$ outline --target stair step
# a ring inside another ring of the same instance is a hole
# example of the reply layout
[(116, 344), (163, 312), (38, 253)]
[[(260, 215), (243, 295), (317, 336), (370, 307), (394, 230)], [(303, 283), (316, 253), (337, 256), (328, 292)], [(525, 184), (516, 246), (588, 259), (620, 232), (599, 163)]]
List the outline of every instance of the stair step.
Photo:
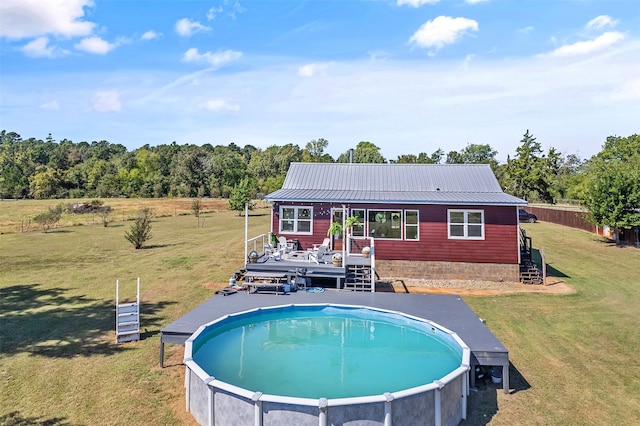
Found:
[(136, 329), (126, 330), (119, 330), (116, 332), (117, 336), (122, 336), (127, 335), (138, 334), (140, 333), (140, 329), (138, 328), (134, 328)]

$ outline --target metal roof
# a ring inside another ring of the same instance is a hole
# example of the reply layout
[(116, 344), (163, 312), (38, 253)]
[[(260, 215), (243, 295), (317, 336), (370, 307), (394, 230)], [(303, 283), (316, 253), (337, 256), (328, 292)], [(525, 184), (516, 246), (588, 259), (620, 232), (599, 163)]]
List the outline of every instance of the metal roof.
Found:
[(503, 192), (489, 165), (481, 164), (383, 164), (341, 163), (291, 163), (282, 188), (266, 196), (267, 201), (313, 202), (423, 203), (432, 204), (496, 205), (527, 205), (526, 201)]

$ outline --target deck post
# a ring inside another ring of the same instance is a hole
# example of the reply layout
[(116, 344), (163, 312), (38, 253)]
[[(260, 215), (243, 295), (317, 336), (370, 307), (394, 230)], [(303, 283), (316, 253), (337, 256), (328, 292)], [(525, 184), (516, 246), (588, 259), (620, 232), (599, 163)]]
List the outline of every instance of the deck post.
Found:
[(509, 363), (507, 360), (507, 363), (503, 365), (502, 373), (503, 387), (503, 391), (505, 394), (509, 394)]

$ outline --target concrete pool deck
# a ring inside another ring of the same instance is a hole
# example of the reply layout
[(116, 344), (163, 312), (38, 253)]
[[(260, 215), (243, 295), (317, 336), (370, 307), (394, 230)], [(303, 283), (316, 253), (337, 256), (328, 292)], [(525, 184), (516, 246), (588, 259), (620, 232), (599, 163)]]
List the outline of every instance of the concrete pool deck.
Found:
[[(508, 351), (469, 307), (459, 296), (376, 292), (356, 292), (336, 290), (327, 290), (320, 293), (313, 293), (302, 291), (285, 294), (251, 294), (240, 292), (228, 296), (216, 295), (161, 330), (160, 345), (160, 366), (164, 361), (164, 345), (168, 343), (184, 345), (185, 341), (202, 325), (228, 314), (263, 307), (293, 304), (336, 304), (366, 306), (400, 312), (433, 321), (454, 332), (467, 344), (471, 351), (471, 372), (477, 365), (488, 366), (502, 366), (502, 383), (504, 392), (509, 393), (509, 360)], [(471, 386), (474, 387), (475, 374), (471, 373)]]

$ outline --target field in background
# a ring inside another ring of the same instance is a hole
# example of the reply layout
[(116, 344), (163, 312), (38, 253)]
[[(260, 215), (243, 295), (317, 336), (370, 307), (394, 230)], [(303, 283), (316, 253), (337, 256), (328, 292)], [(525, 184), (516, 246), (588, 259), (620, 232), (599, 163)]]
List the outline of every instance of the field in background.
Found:
[[(131, 222), (116, 220), (105, 229), (101, 224), (61, 227), (47, 233), (3, 231), (0, 242), (0, 424), (78, 425), (83, 424), (195, 424), (184, 406), (182, 346), (167, 345), (167, 369), (158, 367), (160, 329), (212, 296), (243, 263), (244, 217), (211, 205), (199, 222), (189, 213), (191, 200), (103, 200), (106, 204), (133, 216), (141, 206), (154, 208), (158, 215), (151, 224), (153, 237), (142, 250), (135, 250), (123, 237)], [(550, 271), (576, 288), (576, 294), (560, 296), (534, 294), (464, 298), (511, 353), (513, 394), (505, 395), (493, 387), (471, 394), (468, 425), (538, 425), (633, 425), (640, 416), (640, 316), (639, 249), (618, 247), (589, 233), (546, 223), (524, 224), (536, 250), (544, 247)], [(115, 280), (121, 279), (121, 295), (135, 297), (135, 279), (141, 277), (143, 340), (116, 346), (114, 331)], [(36, 214), (56, 201), (5, 201), (0, 202), (0, 221), (13, 223), (23, 215)], [(250, 236), (269, 231), (269, 209), (257, 209), (249, 214)]]
[[(36, 215), (60, 204), (89, 203), (95, 199), (36, 200), (9, 200), (5, 199), (0, 202), (0, 234), (5, 233), (40, 230), (40, 226), (32, 220)], [(109, 217), (111, 222), (120, 222), (130, 220), (136, 216), (141, 209), (148, 208), (153, 209), (157, 217), (170, 216), (191, 215), (193, 199), (189, 198), (166, 198), (144, 199), (140, 198), (132, 199), (122, 198), (106, 199), (97, 198), (106, 206), (110, 206), (113, 210)], [(63, 214), (58, 227), (90, 225), (102, 225), (100, 215), (93, 213), (85, 214)], [(201, 198), (202, 214), (228, 211), (228, 199), (219, 199)], [(268, 204), (263, 201), (258, 201), (253, 204), (257, 209), (268, 207)]]

